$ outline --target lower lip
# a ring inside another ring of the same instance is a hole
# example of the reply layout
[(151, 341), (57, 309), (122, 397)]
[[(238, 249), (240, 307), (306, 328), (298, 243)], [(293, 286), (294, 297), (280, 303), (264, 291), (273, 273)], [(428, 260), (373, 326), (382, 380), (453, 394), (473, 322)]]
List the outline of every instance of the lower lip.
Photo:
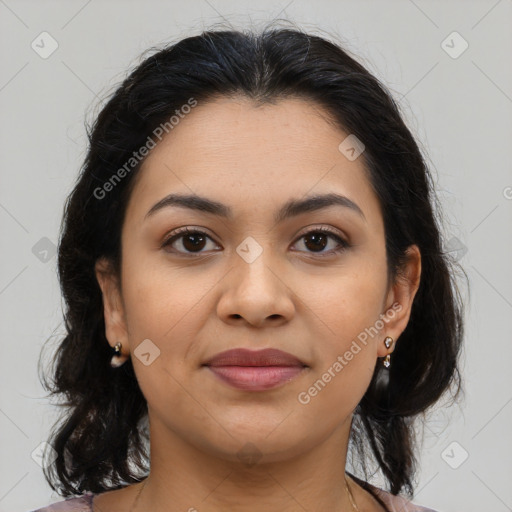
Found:
[(290, 381), (302, 372), (306, 368), (301, 366), (275, 366), (257, 367), (235, 366), (207, 366), (218, 378), (236, 388), (251, 391), (262, 391), (274, 388)]

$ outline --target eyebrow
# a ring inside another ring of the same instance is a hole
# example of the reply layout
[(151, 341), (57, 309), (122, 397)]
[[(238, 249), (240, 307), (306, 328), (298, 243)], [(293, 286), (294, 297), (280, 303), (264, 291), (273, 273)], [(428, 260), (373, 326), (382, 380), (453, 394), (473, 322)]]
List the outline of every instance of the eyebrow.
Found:
[[(296, 199), (287, 201), (274, 216), (275, 223), (279, 223), (292, 217), (305, 213), (319, 210), (333, 206), (342, 206), (358, 214), (362, 219), (366, 220), (364, 213), (358, 205), (347, 197), (339, 194), (332, 193), (310, 196), (300, 200)], [(187, 195), (173, 194), (169, 194), (152, 206), (145, 216), (145, 219), (155, 214), (156, 212), (168, 207), (179, 207), (210, 214), (228, 219), (233, 219), (233, 212), (230, 207), (219, 202), (193, 194)]]

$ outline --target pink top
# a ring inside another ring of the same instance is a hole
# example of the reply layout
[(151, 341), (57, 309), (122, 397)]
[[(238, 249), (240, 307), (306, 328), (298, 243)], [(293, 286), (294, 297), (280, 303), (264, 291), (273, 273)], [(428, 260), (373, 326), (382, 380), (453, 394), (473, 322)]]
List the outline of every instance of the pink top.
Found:
[[(389, 512), (437, 512), (434, 510), (416, 505), (402, 497), (393, 495), (369, 484), (366, 484), (373, 495), (379, 499)], [(95, 494), (90, 493), (86, 493), (79, 497), (71, 498), (51, 504), (46, 507), (40, 508), (31, 512), (93, 512), (92, 504)]]

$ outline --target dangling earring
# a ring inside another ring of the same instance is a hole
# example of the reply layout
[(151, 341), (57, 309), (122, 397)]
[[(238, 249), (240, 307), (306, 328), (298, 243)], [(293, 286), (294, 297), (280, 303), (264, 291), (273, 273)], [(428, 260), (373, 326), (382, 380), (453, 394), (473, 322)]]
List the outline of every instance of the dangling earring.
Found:
[(126, 362), (127, 358), (127, 356), (122, 356), (121, 353), (121, 349), (122, 345), (121, 342), (117, 342), (114, 348), (115, 354), (112, 358), (110, 363), (111, 367), (116, 368), (120, 366)]
[[(390, 354), (387, 354), (385, 358), (384, 357), (383, 365), (385, 368), (389, 368), (391, 363), (390, 362), (390, 358), (391, 358)], [(389, 349), (392, 345), (394, 340), (390, 337), (389, 336), (385, 338), (384, 343), (387, 349), (388, 348)]]

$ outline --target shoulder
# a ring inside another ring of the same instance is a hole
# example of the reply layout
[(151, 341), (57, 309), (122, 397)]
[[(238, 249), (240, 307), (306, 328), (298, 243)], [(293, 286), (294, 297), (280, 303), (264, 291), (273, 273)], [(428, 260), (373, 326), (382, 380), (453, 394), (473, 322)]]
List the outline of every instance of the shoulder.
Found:
[(372, 493), (377, 496), (386, 506), (389, 510), (389, 512), (437, 512), (430, 508), (424, 507), (416, 504), (401, 496), (393, 495), (383, 490), (369, 484), (367, 484), (371, 489)]
[(92, 500), (95, 495), (91, 493), (87, 493), (83, 495), (78, 497), (73, 497), (57, 502), (51, 504), (33, 511), (32, 512), (92, 512)]

